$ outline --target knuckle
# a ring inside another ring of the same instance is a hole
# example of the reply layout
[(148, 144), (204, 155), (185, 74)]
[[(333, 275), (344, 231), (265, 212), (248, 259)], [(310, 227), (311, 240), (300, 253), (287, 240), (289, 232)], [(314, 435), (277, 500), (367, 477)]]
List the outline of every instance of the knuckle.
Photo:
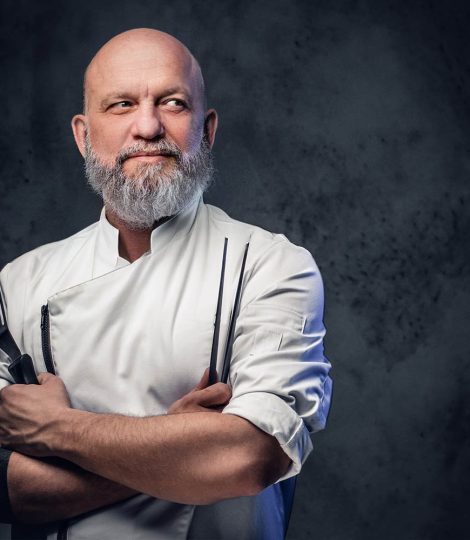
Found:
[(11, 385), (3, 389), (1, 395), (2, 402), (7, 403), (12, 399), (14, 398), (17, 393), (17, 389), (15, 388), (19, 385), (14, 384), (16, 385)]
[(43, 384), (50, 380), (54, 378), (55, 377), (51, 374), (47, 372), (40, 372), (37, 377), (40, 384)]
[(222, 396), (226, 396), (227, 398), (231, 397), (232, 393), (231, 389), (227, 384), (223, 383), (217, 383), (221, 386), (219, 386), (219, 391)]

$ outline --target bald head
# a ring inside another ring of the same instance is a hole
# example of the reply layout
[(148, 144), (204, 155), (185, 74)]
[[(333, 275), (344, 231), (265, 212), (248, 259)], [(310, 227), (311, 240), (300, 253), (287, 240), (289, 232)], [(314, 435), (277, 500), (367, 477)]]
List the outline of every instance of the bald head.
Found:
[(85, 72), (83, 89), (84, 95), (84, 109), (85, 115), (93, 93), (94, 93), (113, 76), (121, 77), (126, 75), (130, 76), (137, 71), (143, 70), (152, 76), (158, 76), (159, 67), (174, 66), (175, 70), (180, 70), (187, 78), (195, 92), (195, 96), (200, 102), (202, 109), (206, 108), (204, 81), (199, 64), (187, 47), (171, 35), (154, 29), (146, 28), (139, 28), (130, 30), (117, 35), (102, 46), (90, 62)]
[(212, 170), (210, 151), (214, 142), (217, 125), (217, 112), (213, 109), (205, 110), (204, 85), (199, 64), (185, 46), (171, 35), (155, 30), (143, 28), (128, 31), (114, 37), (97, 52), (86, 70), (84, 82), (85, 108), (84, 113), (75, 115), (72, 120), (72, 128), (77, 146), (85, 159), (87, 175), (91, 184), (103, 197), (107, 209), (125, 223), (148, 228), (163, 217), (173, 215), (183, 208), (209, 185)]
[[(88, 144), (98, 156), (103, 164), (113, 165), (121, 152), (127, 152), (136, 145), (148, 144), (163, 140), (176, 146), (182, 154), (192, 155), (198, 152), (204, 139), (212, 147), (217, 126), (217, 112), (213, 109), (206, 110), (203, 79), (199, 64), (187, 48), (179, 41), (166, 33), (151, 29), (143, 28), (124, 32), (112, 38), (95, 55), (86, 70), (84, 82), (84, 113), (75, 115), (72, 120), (72, 129), (80, 152), (85, 157)], [(166, 161), (159, 155), (127, 159), (124, 165), (126, 173), (134, 170), (140, 161)]]

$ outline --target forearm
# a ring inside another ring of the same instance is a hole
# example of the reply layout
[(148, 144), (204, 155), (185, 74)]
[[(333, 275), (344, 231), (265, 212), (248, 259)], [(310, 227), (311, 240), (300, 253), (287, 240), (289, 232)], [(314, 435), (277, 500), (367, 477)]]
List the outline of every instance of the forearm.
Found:
[(143, 418), (134, 418), (116, 415), (98, 414), (69, 410), (63, 424), (64, 433), (55, 443), (54, 453), (96, 474), (124, 484), (131, 488), (158, 498), (189, 504), (205, 504), (227, 498), (255, 494), (281, 476), (287, 468), (289, 461), (276, 440), (240, 417), (202, 412)]
[[(39, 379), (40, 385), (14, 385), (1, 391), (0, 410), (0, 444), (31, 456), (47, 456), (61, 458), (97, 475), (154, 497), (185, 504), (206, 504), (227, 498), (254, 495), (279, 478), (287, 471), (290, 461), (275, 438), (265, 433), (242, 417), (215, 412), (211, 407), (225, 405), (231, 395), (226, 384), (218, 383), (203, 389), (203, 382), (172, 406), (172, 414), (142, 418), (110, 414), (97, 414), (70, 408), (70, 403), (64, 384), (59, 378), (49, 374), (40, 374)], [(78, 499), (87, 497), (87, 481), (79, 474), (72, 479), (76, 486), (65, 492), (71, 500), (64, 508), (71, 508), (75, 493), (80, 493)], [(95, 504), (95, 497), (74, 509), (74, 513), (80, 513), (116, 500), (111, 492), (111, 500), (99, 496)], [(23, 491), (31, 493), (31, 485)]]
[(19, 522), (32, 523), (48, 522), (62, 520), (124, 500), (136, 493), (129, 488), (86, 471), (73, 464), (57, 459), (36, 459), (14, 452), (11, 456), (8, 468), (8, 490), (13, 513)]

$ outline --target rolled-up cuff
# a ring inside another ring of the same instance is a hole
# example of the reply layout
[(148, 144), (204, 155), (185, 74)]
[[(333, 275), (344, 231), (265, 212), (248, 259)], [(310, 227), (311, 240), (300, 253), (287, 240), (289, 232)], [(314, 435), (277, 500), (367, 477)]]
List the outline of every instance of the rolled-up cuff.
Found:
[(0, 378), (0, 390), (1, 390), (6, 387), (12, 384), (10, 381)]
[(13, 516), (9, 497), (7, 475), (9, 461), (12, 452), (6, 449), (0, 448), (0, 522), (7, 523), (12, 523), (14, 519)]
[(309, 433), (303, 421), (289, 405), (279, 397), (271, 393), (255, 392), (241, 395), (232, 399), (224, 409), (223, 413), (236, 415), (246, 419), (263, 431), (275, 437), (284, 451), (288, 455), (292, 462), (286, 474), (277, 481), (281, 481), (299, 473), (303, 464), (313, 448)]

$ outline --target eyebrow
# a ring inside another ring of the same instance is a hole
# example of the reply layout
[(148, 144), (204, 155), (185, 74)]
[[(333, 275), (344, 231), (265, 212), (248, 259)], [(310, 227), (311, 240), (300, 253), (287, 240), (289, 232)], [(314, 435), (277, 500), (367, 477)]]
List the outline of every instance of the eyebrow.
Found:
[[(117, 90), (109, 93), (105, 95), (100, 102), (100, 107), (103, 107), (109, 103), (109, 101), (112, 101), (116, 99), (123, 99), (132, 97), (133, 92), (129, 91), (121, 91)], [(192, 98), (188, 90), (181, 86), (175, 86), (173, 87), (167, 88), (163, 91), (159, 92), (160, 98), (173, 94), (177, 94), (179, 93), (184, 94), (185, 98), (192, 104)]]

